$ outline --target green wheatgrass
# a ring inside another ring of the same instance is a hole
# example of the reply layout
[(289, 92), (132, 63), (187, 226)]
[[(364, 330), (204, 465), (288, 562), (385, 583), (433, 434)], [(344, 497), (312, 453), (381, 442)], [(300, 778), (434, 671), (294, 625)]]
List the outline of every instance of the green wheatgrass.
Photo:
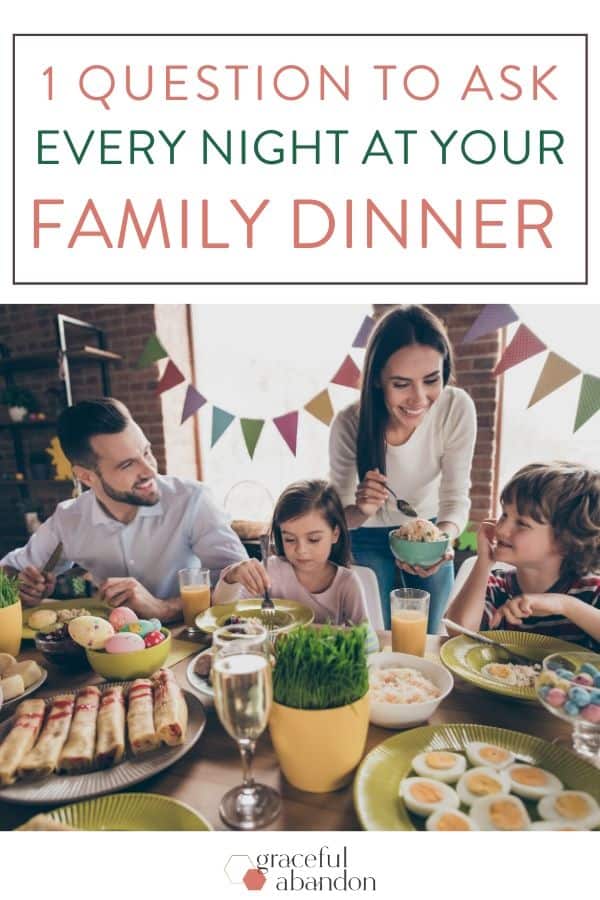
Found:
[(315, 710), (337, 708), (354, 702), (365, 695), (369, 687), (366, 652), (367, 627), (363, 625), (346, 628), (337, 628), (327, 625), (320, 628), (300, 628), (280, 637), (275, 646), (276, 661), (273, 676), (274, 700), (279, 704), (294, 708)]
[(7, 607), (13, 605), (19, 601), (19, 596), (18, 579), (15, 577), (10, 577), (6, 575), (4, 571), (0, 568), (0, 608)]

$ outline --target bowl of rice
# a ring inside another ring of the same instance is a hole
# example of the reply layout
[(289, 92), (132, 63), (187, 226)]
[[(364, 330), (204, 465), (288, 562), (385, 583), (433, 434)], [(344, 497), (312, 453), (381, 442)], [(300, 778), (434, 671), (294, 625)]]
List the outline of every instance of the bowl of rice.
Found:
[(405, 524), (390, 532), (389, 537), (390, 548), (393, 554), (399, 561), (414, 566), (421, 566), (426, 568), (439, 562), (447, 551), (450, 541), (448, 535), (440, 530), (434, 523), (422, 518), (417, 518)]
[(368, 660), (369, 673), (370, 719), (371, 723), (385, 728), (396, 729), (412, 727), (429, 719), (442, 701), (452, 690), (454, 683), (451, 673), (439, 663), (425, 658), (397, 652), (382, 652), (369, 655)]

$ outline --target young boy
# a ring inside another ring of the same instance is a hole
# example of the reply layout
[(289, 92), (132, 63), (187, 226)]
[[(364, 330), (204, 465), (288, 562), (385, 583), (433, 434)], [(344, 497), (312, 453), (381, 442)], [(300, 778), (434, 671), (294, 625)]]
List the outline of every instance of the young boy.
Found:
[[(476, 563), (467, 580), (448, 610), (448, 618), (474, 630), (500, 628), (526, 630), (576, 642), (600, 651), (600, 472), (578, 464), (555, 462), (548, 464), (534, 463), (521, 468), (505, 487), (501, 495), (502, 513), (497, 522), (483, 521), (478, 532), (478, 555)], [(508, 563), (510, 567), (494, 568), (497, 562)]]

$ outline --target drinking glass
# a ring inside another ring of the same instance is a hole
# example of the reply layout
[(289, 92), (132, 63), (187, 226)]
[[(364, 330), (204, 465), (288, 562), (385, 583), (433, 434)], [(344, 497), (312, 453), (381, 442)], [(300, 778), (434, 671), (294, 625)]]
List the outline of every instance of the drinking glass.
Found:
[(237, 742), (242, 760), (243, 782), (224, 795), (219, 808), (220, 816), (226, 824), (236, 829), (249, 830), (266, 826), (279, 814), (281, 803), (278, 792), (265, 785), (255, 782), (252, 773), (252, 763), (256, 741), (266, 727), (272, 703), (272, 684), (268, 634), (266, 628), (254, 623), (242, 623), (220, 628), (214, 632), (213, 643), (216, 649), (212, 670), (216, 712), (227, 733)]
[(195, 621), (197, 616), (210, 607), (210, 570), (197, 567), (183, 569), (178, 572), (180, 596), (182, 605), (185, 629), (188, 635), (193, 636), (200, 634), (200, 630), (196, 626)]
[(429, 592), (423, 590), (410, 588), (400, 588), (392, 591), (390, 595), (391, 611), (392, 651), (424, 657), (426, 640), (428, 615), (430, 596)]

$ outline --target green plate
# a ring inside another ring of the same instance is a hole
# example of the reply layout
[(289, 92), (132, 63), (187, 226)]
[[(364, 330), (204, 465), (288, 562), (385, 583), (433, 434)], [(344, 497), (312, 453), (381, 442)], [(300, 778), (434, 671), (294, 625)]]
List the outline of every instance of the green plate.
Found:
[[(241, 599), (232, 603), (213, 606), (197, 616), (195, 621), (198, 628), (206, 632), (211, 632), (222, 626), (227, 618), (232, 615), (237, 615), (241, 617), (251, 617), (260, 611), (262, 603), (262, 598), (252, 598), (248, 599)], [(277, 611), (290, 614), (295, 625), (308, 625), (314, 620), (314, 613), (307, 606), (295, 601), (273, 598), (273, 602)]]
[(22, 638), (32, 640), (34, 639), (36, 632), (29, 627), (27, 623), (30, 615), (36, 611), (41, 610), (58, 610), (80, 608), (88, 610), (90, 614), (107, 619), (112, 610), (107, 604), (101, 604), (97, 599), (91, 598), (77, 598), (72, 600), (58, 601), (46, 601), (38, 606), (28, 608), (23, 610), (23, 617)]
[(48, 811), (45, 815), (53, 821), (77, 830), (92, 831), (208, 831), (213, 830), (208, 821), (190, 807), (178, 801), (162, 795), (136, 792), (132, 793), (113, 794), (95, 799), (73, 804)]
[[(413, 758), (419, 753), (434, 750), (464, 751), (466, 743), (473, 741), (489, 742), (512, 751), (525, 761), (543, 768), (556, 775), (567, 789), (587, 791), (600, 803), (600, 771), (562, 747), (522, 733), (489, 726), (470, 724), (452, 724), (417, 728), (395, 735), (377, 746), (365, 757), (356, 774), (354, 784), (354, 804), (357, 815), (364, 830), (423, 830), (425, 821), (409, 813), (398, 795), (400, 781), (410, 773)], [(539, 817), (535, 811), (536, 801), (523, 800), (533, 821)]]
[[(506, 661), (506, 656), (501, 648), (495, 649), (462, 634), (445, 642), (440, 651), (440, 658), (451, 671), (465, 680), (485, 690), (518, 700), (536, 701), (535, 687), (512, 686), (503, 684), (481, 673), (481, 668), (491, 662)], [(515, 651), (531, 657), (541, 663), (545, 657), (552, 653), (573, 651), (578, 648), (572, 643), (543, 635), (521, 631), (498, 631), (485, 631), (485, 636), (503, 643)]]

